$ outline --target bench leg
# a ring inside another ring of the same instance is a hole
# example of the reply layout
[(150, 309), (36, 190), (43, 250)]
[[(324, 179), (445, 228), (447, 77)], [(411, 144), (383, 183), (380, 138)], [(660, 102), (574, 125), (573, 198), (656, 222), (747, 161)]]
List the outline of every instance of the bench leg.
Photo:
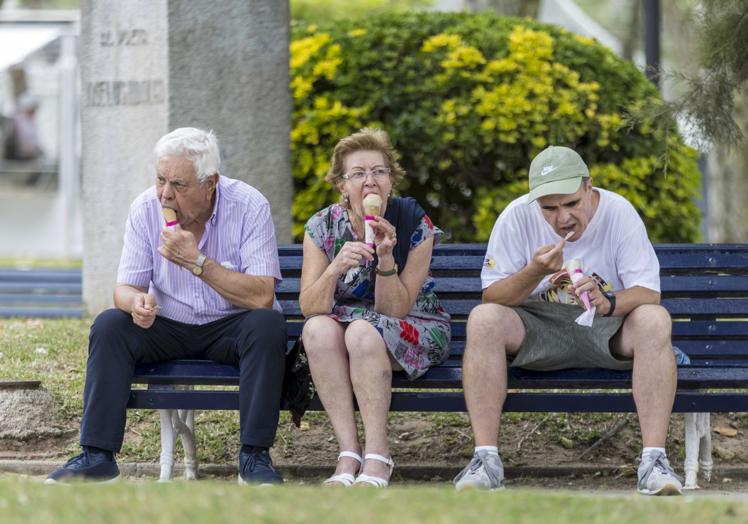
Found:
[(185, 454), (185, 479), (190, 480), (195, 480), (197, 476), (197, 470), (196, 447), (194, 435), (194, 410), (160, 410), (161, 424), (161, 450), (160, 463), (161, 469), (159, 482), (169, 482), (172, 476), (174, 461), (174, 450), (177, 437), (180, 435)]
[(181, 438), (184, 451), (185, 475), (185, 480), (195, 480), (197, 477), (197, 467), (196, 446), (194, 432), (194, 410), (178, 410), (178, 416), (182, 424), (180, 431)]
[(685, 443), (686, 453), (684, 465), (685, 475), (685, 480), (684, 489), (698, 489), (697, 478), (697, 473), (701, 467), (703, 477), (706, 481), (710, 481), (713, 464), (711, 454), (710, 413), (686, 413), (684, 418), (685, 426)]
[(161, 445), (160, 464), (161, 468), (159, 482), (167, 482), (171, 480), (172, 473), (174, 462), (174, 448), (177, 436), (177, 433), (172, 422), (174, 410), (159, 410), (160, 414), (161, 430)]
[(702, 476), (702, 477), (706, 482), (710, 482), (713, 466), (711, 437), (710, 416), (710, 412), (698, 414), (700, 425), (703, 430), (701, 437), (699, 452), (699, 464)]

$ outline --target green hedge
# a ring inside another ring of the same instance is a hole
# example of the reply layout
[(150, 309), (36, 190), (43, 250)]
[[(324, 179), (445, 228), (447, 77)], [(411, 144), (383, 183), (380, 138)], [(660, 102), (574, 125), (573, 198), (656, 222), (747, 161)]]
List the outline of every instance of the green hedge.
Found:
[(642, 121), (629, 125), (625, 115), (658, 102), (658, 91), (636, 68), (597, 43), (554, 26), (485, 13), (471, 14), (422, 13), (379, 16), (345, 22), (295, 27), (291, 47), (291, 68), (294, 103), (292, 136), (293, 166), (296, 194), (293, 205), (294, 233), (300, 239), (304, 222), (315, 212), (338, 198), (324, 178), (335, 141), (365, 126), (380, 126), (390, 133), (408, 174), (398, 190), (417, 199), (424, 205), (435, 223), (447, 231), (453, 241), (480, 241), (487, 240), (496, 217), (509, 201), (527, 191), (527, 170), (532, 157), (549, 144), (573, 146), (588, 162), (596, 185), (622, 193), (635, 205), (644, 218), (653, 241), (696, 241), (701, 216), (693, 200), (701, 187), (695, 152), (683, 144), (671, 120)]

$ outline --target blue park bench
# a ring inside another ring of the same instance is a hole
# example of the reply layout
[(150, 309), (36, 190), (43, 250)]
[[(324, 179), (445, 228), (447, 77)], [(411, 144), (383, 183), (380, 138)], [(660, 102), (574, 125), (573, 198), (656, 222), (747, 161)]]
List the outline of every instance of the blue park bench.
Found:
[[(686, 413), (686, 457), (687, 485), (695, 487), (699, 460), (707, 478), (711, 470), (709, 412), (748, 412), (748, 309), (748, 245), (677, 244), (655, 246), (660, 263), (663, 304), (673, 316), (673, 341), (690, 359), (690, 364), (679, 367), (674, 411)], [(435, 249), (431, 267), (440, 300), (452, 316), (452, 351), (448, 360), (412, 382), (401, 373), (394, 373), (391, 410), (417, 412), (464, 412), (466, 408), (461, 388), (461, 362), (465, 341), (465, 321), (471, 309), (481, 301), (481, 285), (479, 277), (485, 251), (484, 244), (441, 245)], [(237, 388), (204, 390), (180, 389), (176, 386), (238, 386), (238, 368), (208, 361), (180, 360), (136, 367), (134, 384), (147, 384), (147, 389), (132, 389), (128, 408), (183, 410), (181, 422), (176, 412), (162, 412), (162, 425), (174, 420), (176, 427), (162, 429), (162, 478), (170, 475), (172, 465), (168, 463), (177, 430), (192, 431), (182, 421), (196, 409), (237, 410), (239, 402)], [(595, 369), (572, 369), (550, 372), (536, 372), (511, 367), (505, 411), (520, 412), (634, 412), (630, 372)], [(299, 244), (279, 248), (281, 268), (284, 279), (276, 291), (289, 324), (289, 346), (300, 336), (303, 324), (298, 299), (302, 252)], [(322, 410), (320, 401), (314, 398), (310, 410)], [(187, 438), (194, 443), (193, 434)]]
[(67, 317), (82, 318), (82, 297), (81, 269), (32, 269), (0, 268), (0, 317), (40, 317), (44, 318)]
[[(673, 342), (690, 357), (690, 364), (680, 366), (674, 412), (686, 412), (686, 484), (695, 485), (699, 453), (707, 474), (711, 468), (708, 412), (748, 412), (748, 244), (697, 245), (656, 245), (661, 267), (663, 303), (673, 317)], [(431, 412), (466, 411), (461, 388), (461, 364), (467, 314), (481, 300), (480, 277), (485, 245), (446, 245), (436, 248), (431, 266), (440, 299), (454, 319), (451, 358), (413, 382), (397, 372), (393, 375), (392, 411)], [(172, 452), (178, 429), (194, 447), (191, 409), (238, 409), (238, 391), (220, 386), (238, 386), (238, 368), (207, 361), (182, 360), (138, 367), (132, 384), (147, 385), (147, 389), (133, 389), (128, 408), (162, 409), (162, 477), (171, 476)], [(552, 372), (534, 372), (511, 367), (508, 399), (504, 411), (525, 412), (634, 412), (630, 372), (593, 369), (574, 369)], [(80, 271), (34, 271), (0, 270), (0, 316), (81, 316)], [(289, 347), (302, 331), (302, 319), (297, 302), (302, 255), (300, 245), (279, 248), (283, 280), (277, 291), (289, 324)], [(181, 389), (200, 385), (219, 386), (208, 390)], [(310, 410), (323, 409), (315, 397)]]

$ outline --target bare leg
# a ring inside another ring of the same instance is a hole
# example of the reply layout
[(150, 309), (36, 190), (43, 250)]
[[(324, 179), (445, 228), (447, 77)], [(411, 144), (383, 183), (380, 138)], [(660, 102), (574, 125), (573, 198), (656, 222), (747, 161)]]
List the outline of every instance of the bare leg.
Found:
[[(354, 409), (352, 387), (349, 370), (348, 354), (345, 345), (343, 328), (338, 322), (327, 316), (317, 316), (307, 320), (302, 335), (305, 350), (307, 354), (314, 383), (321, 401), (331, 421), (340, 450), (361, 453), (361, 448), (358, 438)], [(358, 472), (360, 465), (355, 459), (343, 457), (337, 464), (335, 474), (348, 473), (354, 475)]]
[[(351, 379), (364, 426), (366, 452), (379, 454), (389, 458), (390, 454), (387, 431), (387, 419), (391, 398), (392, 365), (383, 339), (374, 326), (363, 320), (356, 320), (349, 325), (345, 333), (345, 341), (349, 355)], [(389, 479), (389, 467), (380, 461), (370, 460), (364, 463), (364, 473), (385, 479)]]
[(525, 337), (525, 328), (519, 316), (510, 308), (494, 304), (482, 304), (473, 309), (469, 316), (467, 326), (467, 339), (463, 361), (463, 385), (466, 402), (475, 439), (476, 446), (497, 446), (501, 412), (507, 393), (507, 355), (516, 353)]
[(665, 447), (670, 418), (677, 384), (677, 370), (671, 343), (671, 328), (672, 322), (667, 310), (658, 305), (641, 305), (628, 314), (619, 333), (613, 340), (613, 352), (634, 359), (632, 383), (633, 396), (637, 408), (644, 447)]

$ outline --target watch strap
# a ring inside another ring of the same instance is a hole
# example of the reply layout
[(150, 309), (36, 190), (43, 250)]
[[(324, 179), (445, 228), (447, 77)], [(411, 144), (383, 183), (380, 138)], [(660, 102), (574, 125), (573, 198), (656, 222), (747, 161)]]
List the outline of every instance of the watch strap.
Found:
[(608, 317), (612, 316), (615, 310), (616, 306), (616, 298), (614, 293), (610, 292), (606, 293), (604, 293), (604, 296), (608, 299), (610, 306), (609, 310), (605, 315), (604, 313), (603, 317)]

